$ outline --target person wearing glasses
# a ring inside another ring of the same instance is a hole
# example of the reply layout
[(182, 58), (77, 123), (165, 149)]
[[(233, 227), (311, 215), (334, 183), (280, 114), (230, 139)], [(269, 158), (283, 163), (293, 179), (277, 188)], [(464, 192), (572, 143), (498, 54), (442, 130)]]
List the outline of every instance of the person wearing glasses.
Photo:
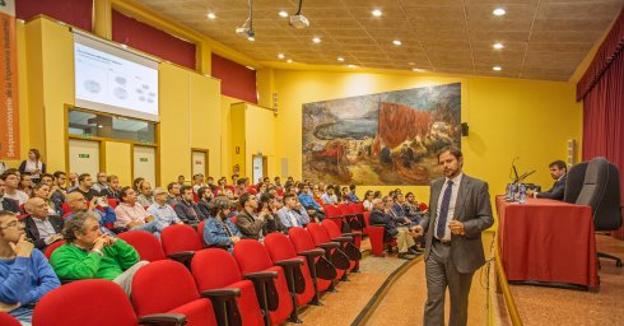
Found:
[(31, 326), (33, 308), (38, 300), (50, 291), (60, 286), (59, 280), (45, 257), (31, 242), (27, 241), (23, 223), (18, 220), (15, 213), (7, 211), (0, 211), (0, 312), (6, 312), (25, 325)]

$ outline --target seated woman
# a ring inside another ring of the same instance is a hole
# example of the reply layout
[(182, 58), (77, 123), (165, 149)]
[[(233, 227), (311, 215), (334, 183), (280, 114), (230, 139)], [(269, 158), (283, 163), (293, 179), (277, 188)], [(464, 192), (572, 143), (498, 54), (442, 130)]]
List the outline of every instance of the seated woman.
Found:
[(238, 242), (242, 235), (241, 233), (234, 223), (232, 223), (228, 217), (231, 211), (230, 200), (223, 196), (213, 199), (213, 207), (211, 216), (205, 220), (203, 235), (204, 242), (209, 246), (223, 247), (230, 251), (232, 250), (234, 244)]
[(373, 209), (373, 204), (372, 202), (375, 197), (374, 198), (374, 193), (372, 190), (368, 190), (365, 194), (363, 204), (364, 209), (368, 211), (372, 211)]

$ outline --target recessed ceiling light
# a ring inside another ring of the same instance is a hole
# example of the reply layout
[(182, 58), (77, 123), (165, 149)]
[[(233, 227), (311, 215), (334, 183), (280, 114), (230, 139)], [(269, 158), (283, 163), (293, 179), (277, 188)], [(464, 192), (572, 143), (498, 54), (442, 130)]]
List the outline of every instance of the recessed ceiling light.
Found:
[(502, 43), (498, 42), (496, 43), (494, 43), (493, 46), (494, 49), (499, 50), (504, 48), (504, 45)]
[(383, 12), (379, 9), (375, 9), (371, 11), (371, 13), (374, 17), (378, 17), (382, 16)]
[(210, 12), (206, 15), (208, 19), (213, 20), (217, 18), (216, 14), (212, 12)]
[(255, 41), (255, 37), (253, 36), (248, 36), (247, 40), (251, 42), (254, 42)]
[(396, 39), (391, 42), (396, 46), (401, 46), (402, 44), (402, 42), (400, 40)]
[(416, 63), (413, 62), (408, 62), (408, 65), (412, 66)]
[(351, 64), (347, 65), (348, 68), (357, 68), (357, 65)]
[(342, 62), (344, 62), (346, 60), (342, 57), (337, 57), (337, 61)]
[(426, 71), (425, 69), (417, 68), (412, 68), (412, 71), (417, 72), (422, 72)]
[(279, 16), (283, 18), (287, 18), (289, 16), (288, 12), (287, 12), (284, 10), (280, 10), (278, 13)]
[(316, 44), (321, 43), (321, 38), (319, 37), (313, 37), (312, 41)]
[(250, 66), (245, 66), (247, 69), (252, 70), (256, 70), (254, 67)]
[(276, 56), (281, 60), (285, 58), (285, 55), (282, 53), (280, 53)]
[(293, 62), (293, 60), (292, 59), (288, 59), (287, 62), (288, 64), (289, 62), (289, 64)]
[(506, 14), (506, 10), (503, 8), (499, 7), (495, 9), (494, 9), (492, 13), (493, 15), (498, 16), (502, 16)]
[(494, 66), (493, 65), (492, 70), (497, 71), (501, 71), (502, 69), (502, 67), (500, 66)]

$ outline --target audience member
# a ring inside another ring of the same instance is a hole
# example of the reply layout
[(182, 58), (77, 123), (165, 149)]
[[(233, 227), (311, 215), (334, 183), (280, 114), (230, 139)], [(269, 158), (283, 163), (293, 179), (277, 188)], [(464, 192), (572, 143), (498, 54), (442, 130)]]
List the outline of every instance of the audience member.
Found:
[(63, 214), (61, 207), (56, 207), (54, 201), (53, 203), (50, 199), (49, 186), (43, 183), (38, 183), (40, 184), (35, 185), (33, 189), (33, 196), (30, 198), (39, 198), (43, 200), (47, 204), (48, 208), (48, 214), (53, 215), (62, 216)]
[(29, 197), (26, 193), (18, 189), (20, 180), (17, 173), (9, 170), (7, 170), (1, 177), (4, 182), (5, 189), (4, 198), (12, 199), (18, 202), (18, 206), (25, 204)]
[(214, 196), (213, 192), (211, 191), (210, 187), (206, 186), (207, 187), (202, 187), (198, 189), (197, 194), (199, 198), (199, 200), (197, 204), (203, 216), (207, 217), (211, 216), (211, 212), (212, 208), (211, 206), (211, 202)]
[(78, 188), (79, 184), (78, 179), (78, 174), (72, 172), (68, 174), (68, 178), (67, 193), (71, 192)]
[(8, 198), (5, 195), (5, 182), (3, 178), (4, 177), (0, 178), (0, 211), (10, 211), (14, 213), (19, 213), (19, 202), (16, 200)]
[(21, 162), (20, 167), (19, 165), (19, 170), (21, 174), (28, 173), (32, 175), (32, 178), (35, 183), (38, 183), (41, 177), (41, 174), (46, 173), (46, 164), (41, 161), (41, 156), (39, 150), (35, 149), (30, 149), (28, 153), (28, 159)]
[(379, 224), (383, 225), (385, 230), (384, 237), (387, 240), (391, 238), (396, 238), (399, 255), (397, 256), (403, 259), (412, 260), (417, 252), (415, 248), (416, 243), (414, 239), (417, 235), (415, 233), (406, 227), (401, 227), (393, 217), (389, 214), (389, 210), (385, 206), (389, 199), (387, 199), (385, 203), (383, 199), (373, 199), (373, 209), (370, 216), (370, 222), (373, 224)]
[(74, 192), (67, 194), (66, 199), (67, 206), (69, 207), (69, 211), (63, 216), (64, 220), (72, 219), (77, 213), (91, 211), (94, 215), (98, 217), (98, 221), (100, 224), (101, 232), (110, 235), (114, 235), (113, 231), (110, 230), (108, 226), (113, 227), (116, 220), (116, 214), (110, 207), (106, 207), (103, 209), (97, 209), (96, 206), (95, 201), (87, 202), (83, 195), (78, 192)]
[(93, 185), (92, 188), (96, 191), (101, 195), (107, 195), (109, 187), (107, 175), (105, 172), (98, 172), (96, 177), (96, 181)]
[(328, 185), (325, 192), (321, 197), (323, 204), (330, 205), (335, 205), (338, 203), (338, 199), (335, 193), (334, 192), (334, 188), (332, 185)]
[(78, 180), (78, 187), (74, 191), (82, 194), (87, 201), (92, 201), (95, 197), (100, 196), (99, 192), (92, 188), (93, 184), (92, 178), (89, 173), (84, 173), (79, 175)]
[(140, 184), (146, 179), (142, 177), (138, 177), (133, 180), (132, 187), (136, 192), (140, 192)]
[[(243, 193), (239, 198), (239, 205), (242, 207), (242, 211), (237, 215), (236, 224), (243, 236), (243, 238), (247, 238), (259, 240), (264, 237), (263, 230), (266, 224), (265, 218), (268, 216), (265, 214), (261, 216), (257, 215), (258, 204), (258, 200), (255, 195), (248, 193)], [(239, 179), (240, 183), (243, 179)]]
[(154, 201), (151, 184), (149, 181), (145, 180), (140, 183), (139, 188), (140, 195), (137, 198), (137, 202), (144, 207), (148, 207), (154, 203)]
[(24, 209), (30, 215), (24, 219), (24, 222), (27, 236), (34, 244), (37, 249), (42, 250), (53, 242), (63, 239), (61, 232), (64, 224), (62, 218), (57, 215), (50, 215), (48, 205), (42, 198), (35, 197), (29, 199), (26, 203)]
[(184, 223), (189, 225), (196, 226), (200, 221), (205, 219), (206, 217), (200, 210), (198, 206), (194, 201), (192, 187), (186, 185), (182, 186), (181, 190), (182, 197), (175, 207), (175, 211), (178, 216)]
[(114, 200), (120, 201), (121, 195), (121, 187), (122, 189), (120, 182), (119, 177), (115, 175), (111, 175), (107, 177), (108, 190), (107, 188), (106, 193), (107, 198), (116, 199)]
[(157, 230), (154, 234), (159, 237), (161, 232), (167, 227), (173, 224), (181, 224), (183, 223), (178, 217), (175, 211), (171, 206), (167, 204), (167, 198), (168, 192), (161, 188), (156, 188), (153, 193), (154, 193), (154, 203), (148, 208), (147, 213), (150, 215), (155, 217), (156, 229)]
[(124, 187), (121, 191), (121, 202), (115, 209), (115, 213), (117, 217), (115, 224), (116, 227), (120, 227), (127, 228), (131, 230), (144, 230), (153, 233), (158, 232), (156, 223), (153, 216), (147, 213), (145, 209), (137, 200), (136, 192), (131, 187)]
[(181, 186), (179, 183), (175, 182), (170, 182), (167, 187), (168, 194), (167, 199), (167, 204), (173, 207), (181, 200), (181, 196), (180, 192)]
[(54, 182), (54, 186), (50, 190), (50, 199), (54, 204), (56, 210), (62, 212), (62, 206), (65, 201), (65, 197), (67, 193), (66, 183), (67, 179), (66, 173), (61, 171), (55, 171), (53, 175), (55, 179)]
[[(276, 199), (271, 195), (267, 193), (263, 193), (259, 195), (258, 218), (264, 220), (265, 222), (262, 233), (265, 237), (268, 234), (275, 232), (280, 232), (285, 229), (276, 213), (278, 210), (274, 210)], [(255, 196), (258, 198), (258, 195)]]
[(182, 186), (186, 183), (184, 175), (179, 175), (177, 179), (178, 184), (181, 186)]
[(297, 198), (292, 194), (285, 194), (283, 199), (284, 203), (283, 207), (277, 211), (281, 223), (286, 230), (292, 227), (304, 227), (307, 223), (304, 224), (304, 220), (299, 209), (297, 209)]
[(231, 251), (234, 245), (241, 239), (242, 235), (237, 226), (227, 217), (230, 215), (231, 211), (229, 199), (223, 196), (217, 196), (214, 200), (211, 216), (205, 220), (203, 235), (204, 242), (209, 246), (214, 246), (223, 247)]
[(363, 204), (364, 209), (368, 211), (372, 211), (373, 207), (374, 192), (371, 190), (369, 190), (365, 192)]

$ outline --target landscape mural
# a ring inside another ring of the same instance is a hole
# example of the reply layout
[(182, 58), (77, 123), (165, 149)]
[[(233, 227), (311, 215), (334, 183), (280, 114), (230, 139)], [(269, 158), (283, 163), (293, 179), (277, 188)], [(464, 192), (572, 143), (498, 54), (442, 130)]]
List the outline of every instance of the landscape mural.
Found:
[(303, 152), (303, 172), (304, 178), (331, 184), (382, 185), (428, 185), (431, 180), (442, 175), (437, 165), (436, 152), (449, 144), (460, 146), (461, 130), (461, 83), (444, 85), (432, 86), (303, 104), (302, 120)]

